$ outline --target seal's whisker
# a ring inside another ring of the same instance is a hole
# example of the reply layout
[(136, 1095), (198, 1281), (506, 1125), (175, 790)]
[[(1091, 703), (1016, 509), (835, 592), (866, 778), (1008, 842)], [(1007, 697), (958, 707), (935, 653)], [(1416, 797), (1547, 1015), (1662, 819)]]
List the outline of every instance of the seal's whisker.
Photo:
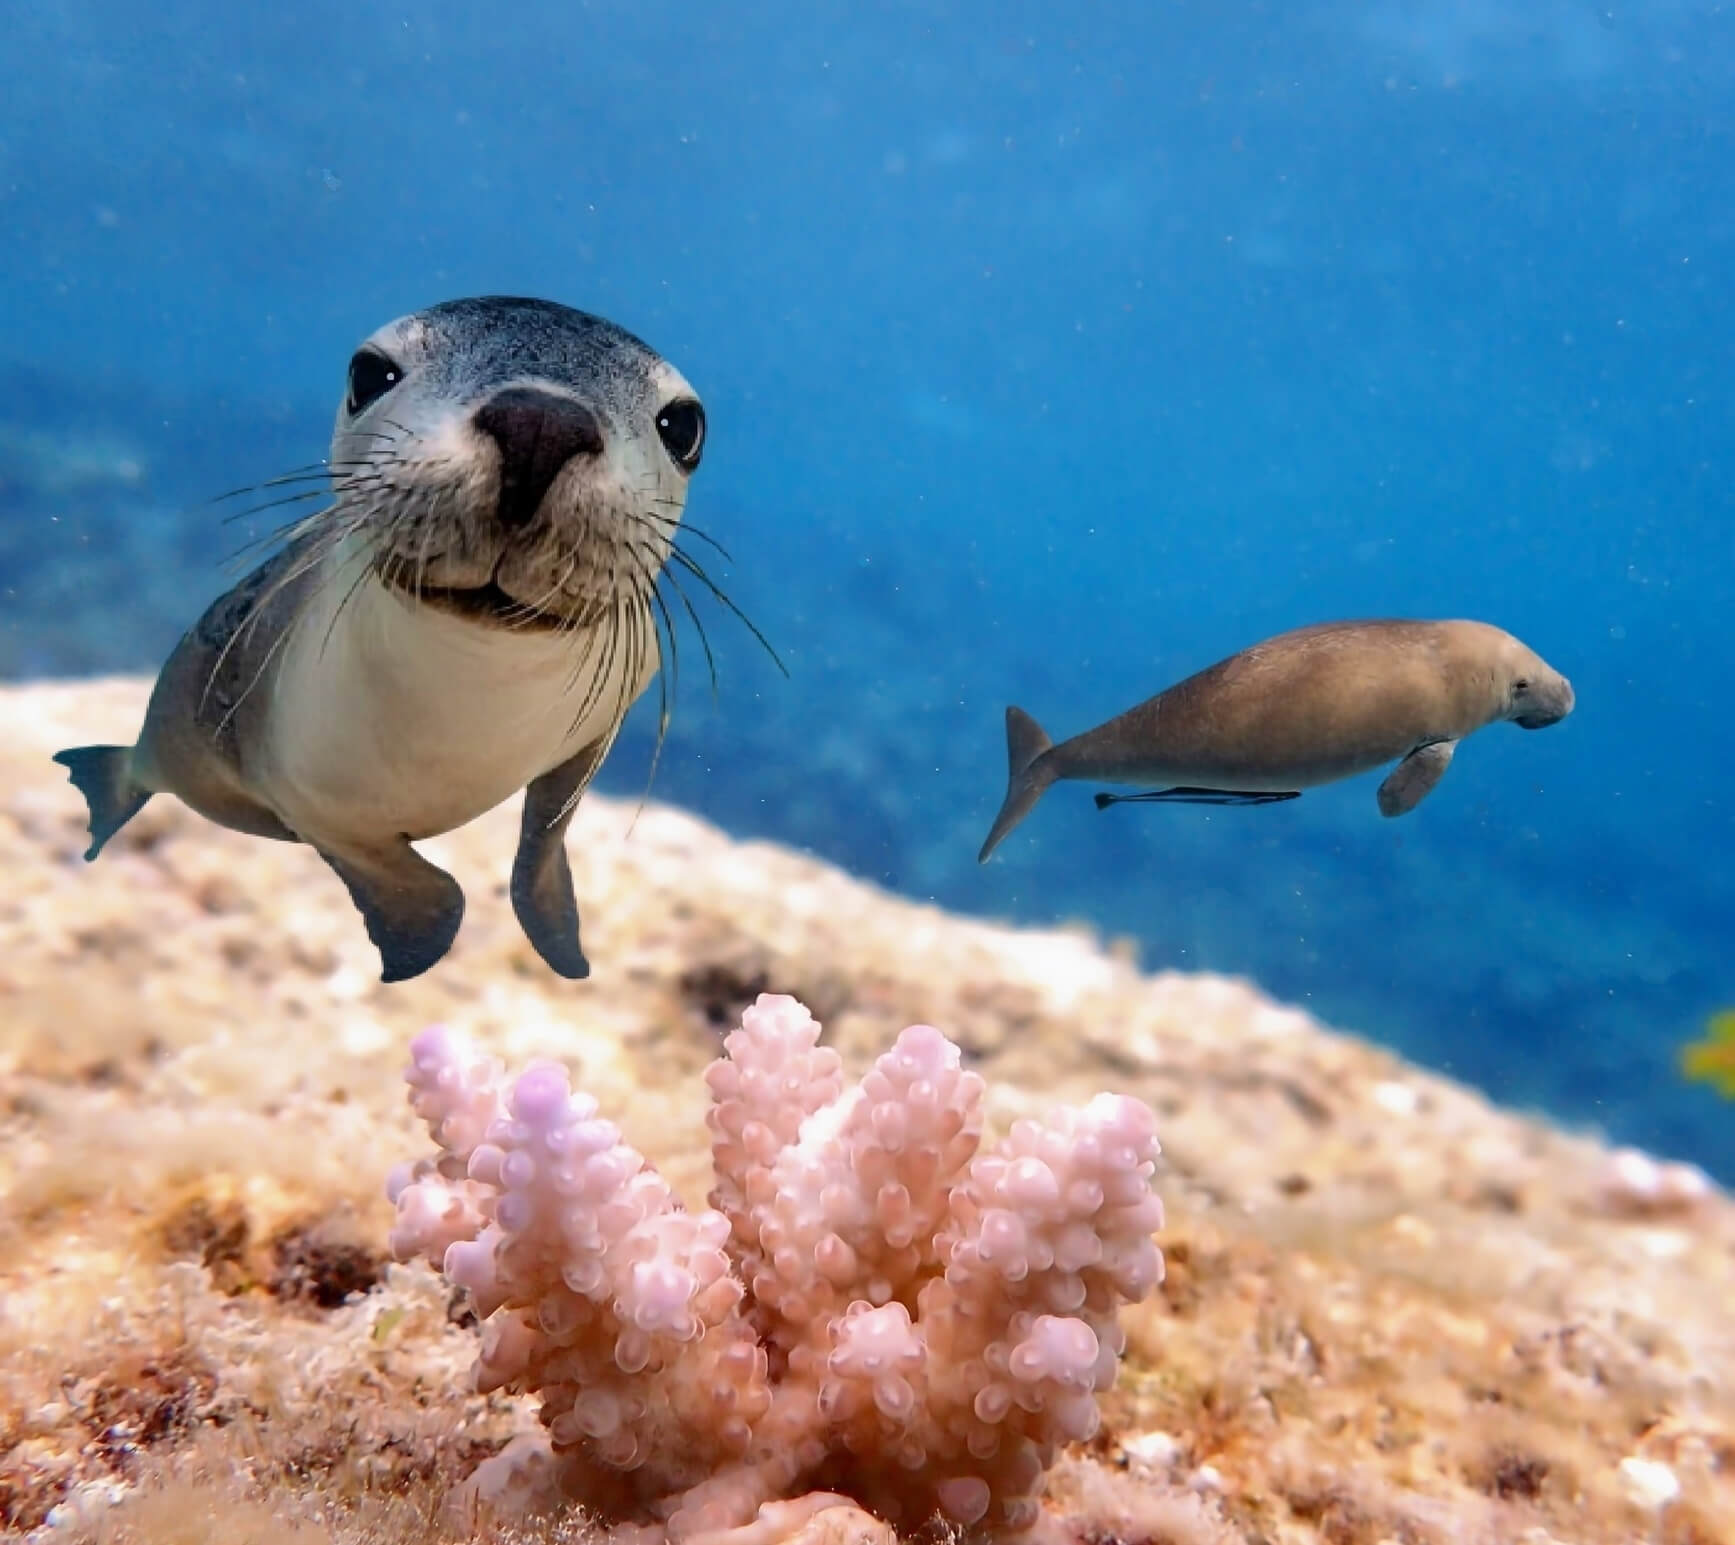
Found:
[[(323, 543), (320, 564), (319, 584), (302, 600), (302, 609), (306, 611), (332, 581), (332, 575), (326, 571), (326, 561), (352, 540), (364, 533), (378, 516), (374, 507), (352, 508), (341, 502), (333, 506), (319, 526), (318, 534)], [(350, 588), (374, 571), (376, 560), (370, 555), (358, 567), (358, 573)], [(333, 627), (348, 600), (340, 604), (332, 620)], [(388, 536), (392, 527), (387, 525)]]
[[(282, 522), (266, 531), (243, 542), (224, 558), (222, 566), (228, 573), (255, 551), (279, 544), (287, 547), (318, 529), (344, 505), (346, 498), (380, 484), (395, 461), (378, 459), (336, 464), (343, 474), (333, 485), (324, 473), (310, 474), (304, 480), (316, 485), (224, 515), (221, 524), (226, 525), (269, 510), (330, 497), (334, 501), (323, 508)], [(293, 473), (220, 496), (212, 503), (252, 491), (294, 486), (302, 474)]]
[[(684, 568), (705, 587), (746, 626), (784, 675), (789, 675), (786, 667), (764, 634), (690, 553), (681, 546), (680, 537), (690, 533), (714, 548), (728, 561), (733, 561), (720, 543), (696, 526), (653, 511), (635, 512), (635, 519), (655, 532), (668, 549), (668, 562)], [(697, 614), (683, 591), (682, 600), (698, 626)], [(665, 575), (670, 573), (665, 564)]]
[(273, 509), (309, 501), (329, 498), (332, 490), (323, 485), (288, 494), (231, 512), (222, 517), (221, 524), (226, 526)]
[[(404, 508), (393, 512), (382, 546), (393, 554), (395, 561), (394, 573), (419, 603), (424, 596), (427, 570), (434, 559), (444, 554), (430, 553), (436, 534), (433, 522), (424, 520), (412, 509)], [(405, 551), (409, 534), (416, 538), (414, 556)]]
[(308, 481), (328, 481), (335, 472), (366, 469), (372, 464), (369, 460), (336, 463), (324, 462), (308, 463), (257, 483), (244, 485), (210, 497), (204, 503), (217, 504), (253, 492)]
[[(340, 497), (326, 507), (281, 523), (270, 530), (241, 543), (225, 562), (231, 565), (253, 551), (279, 542), (288, 543), (325, 525), (330, 518), (336, 515), (346, 515), (353, 520), (365, 519), (365, 512), (354, 512), (345, 508), (346, 501)], [(287, 499), (277, 502), (287, 504), (297, 501)], [(312, 498), (316, 495), (308, 494), (297, 498)]]
[(571, 678), (569, 688), (576, 687), (581, 676), (588, 676), (585, 690), (572, 717), (572, 729), (576, 730), (599, 703), (615, 663), (615, 651), (619, 642), (619, 628), (592, 631), (587, 634), (583, 662), (587, 662), (600, 641), (602, 649), (601, 659), (597, 670), (586, 673), (581, 662), (578, 674)]
[[(638, 544), (629, 541), (622, 550), (629, 566), (625, 578), (630, 601), (638, 613), (651, 620), (658, 645), (659, 745), (671, 719), (674, 694), (678, 692), (679, 674), (678, 643), (666, 603), (658, 590), (658, 565), (653, 555), (644, 552)], [(662, 648), (662, 639), (667, 637), (667, 648)], [(663, 626), (657, 627), (658, 615)], [(657, 615), (651, 614), (654, 605)]]
[(406, 426), (395, 420), (382, 418), (378, 421), (394, 432), (390, 435), (377, 434), (376, 438), (389, 441), (394, 444), (407, 440), (413, 442), (418, 438), (417, 434)]
[(632, 568), (628, 580), (641, 626), (648, 620), (651, 636), (645, 647), (657, 646), (658, 721), (651, 760), (638, 808), (629, 827), (629, 834), (650, 794), (672, 723), (673, 712), (679, 689), (679, 659), (678, 638), (672, 613), (659, 587), (662, 576), (659, 564), (637, 544), (629, 543), (626, 552)]
[[(636, 824), (648, 801), (658, 768), (670, 721), (670, 706), (664, 671), (659, 657), (658, 679), (659, 689), (659, 712), (658, 727), (646, 780), (632, 818), (626, 831), (629, 837), (636, 828)], [(651, 616), (651, 629), (653, 636), (657, 633), (656, 619)], [(637, 614), (640, 619), (651, 615), (646, 607)], [(658, 596), (657, 603), (666, 618), (666, 608)], [(650, 641), (644, 641), (643, 648), (653, 647)], [(624, 723), (624, 710), (621, 716)]]
[[(285, 627), (272, 642), (247, 684), (226, 709), (218, 723), (216, 732), (219, 736), (227, 729), (242, 706), (265, 676), (272, 662), (294, 634), (298, 617)], [(211, 677), (215, 680), (215, 669)]]
[(563, 695), (570, 694), (588, 673), (590, 685), (574, 716), (574, 728), (588, 715), (596, 700), (596, 695), (606, 677), (608, 656), (601, 670), (593, 672), (588, 671), (593, 652), (597, 647), (600, 635), (609, 634), (608, 642), (612, 643), (612, 630), (595, 628), (584, 623), (575, 623), (572, 633), (582, 635), (582, 645), (567, 676)]
[(355, 491), (373, 486), (378, 480), (366, 480), (334, 490), (310, 489), (278, 498), (224, 517), (222, 524), (227, 526), (245, 517), (323, 499), (329, 501), (319, 508), (304, 514), (297, 514), (241, 541), (224, 561), (230, 563), (260, 549), (280, 544), (286, 545), (301, 536), (325, 526), (335, 518), (356, 519), (360, 513), (351, 508)]
[[(633, 633), (629, 624), (604, 630), (603, 668), (594, 677), (587, 698), (591, 707), (600, 707), (612, 685), (619, 679), (617, 694), (624, 695), (628, 688), (626, 679), (631, 662), (630, 641)], [(618, 700), (610, 715), (617, 727), (620, 716), (620, 704)], [(628, 616), (617, 607), (614, 614), (623, 624), (628, 624)]]
[(529, 626), (545, 615), (552, 601), (564, 593), (565, 587), (577, 570), (581, 555), (575, 551), (569, 558), (564, 570), (548, 587), (533, 605), (527, 605), (518, 609), (524, 613), (522, 619), (508, 625), (519, 628)]
[(413, 591), (418, 603), (425, 597), (426, 577), (429, 562), (429, 548), (434, 538), (435, 522), (424, 516), (420, 522), (420, 539), (414, 567), (412, 571)]
[[(306, 537), (306, 551), (298, 552), (294, 543), (284, 549), (286, 572), (275, 577), (263, 592), (249, 601), (246, 611), (218, 652), (201, 690), (199, 710), (202, 714), (208, 702), (210, 693), (231, 651), (256, 628), (270, 605), (284, 589), (323, 562), (332, 547), (318, 533)], [(299, 613), (283, 631), (290, 632), (299, 617)]]
[(745, 612), (720, 587), (693, 558), (676, 544), (671, 545), (671, 559), (707, 588), (713, 596), (741, 621), (765, 650), (782, 674), (787, 677), (789, 672), (769, 640)]
[[(499, 613), (509, 630), (519, 631), (537, 624), (548, 616), (552, 602), (561, 595), (581, 560), (582, 552), (575, 549), (567, 558), (565, 568), (551, 580), (534, 600), (515, 600), (513, 604)], [(567, 631), (563, 620), (559, 631)]]
[(328, 622), (324, 638), (321, 643), (321, 653), (329, 647), (332, 637), (344, 613), (362, 588), (375, 573), (374, 564), (370, 561), (355, 565), (355, 572), (333, 612)]
[(673, 572), (665, 568), (659, 582), (665, 582), (675, 590), (694, 626), (706, 659), (713, 697), (715, 701), (719, 691), (719, 681), (714, 654), (702, 621), (690, 598)]
[[(653, 600), (659, 600), (658, 588), (667, 572), (664, 543), (629, 539), (622, 548), (629, 565), (627, 579), (640, 606), (649, 606)], [(671, 655), (676, 651), (676, 640), (671, 632), (670, 641)]]
[(298, 538), (320, 527), (332, 511), (329, 505), (290, 518), (274, 525), (266, 531), (241, 540), (222, 560), (222, 567), (230, 571), (263, 549), (288, 545)]
[[(633, 701), (639, 693), (652, 642), (654, 624), (642, 594), (636, 587), (630, 585), (614, 606), (615, 614), (621, 618), (627, 635), (625, 665), (617, 687), (617, 699), (613, 714), (617, 727), (624, 722)], [(611, 579), (615, 572), (611, 564)]]
[[(366, 511), (350, 512), (348, 520), (309, 531), (307, 538), (310, 553), (276, 580), (253, 605), (243, 626), (238, 628), (213, 667), (206, 690), (215, 679), (230, 646), (259, 623), (271, 601), (302, 575), (316, 569), (321, 571), (320, 582), (300, 604), (272, 644), (252, 678), (225, 714), (222, 723), (226, 725), (265, 673), (273, 659), (302, 624), (312, 604), (330, 581), (323, 572), (327, 558), (366, 524)], [(335, 611), (322, 646), (322, 652), (342, 612), (372, 567), (363, 563), (357, 577)], [(343, 509), (339, 504), (308, 519), (309, 525)]]
[(649, 591), (650, 604), (655, 608), (653, 619), (659, 637), (657, 678), (659, 691), (659, 728), (656, 745), (659, 750), (672, 720), (673, 706), (679, 683), (678, 653), (675, 645), (673, 620), (665, 600), (656, 589)]
[(678, 516), (668, 516), (656, 511), (638, 512), (638, 519), (655, 522), (666, 529), (667, 534), (678, 535), (690, 534), (708, 545), (722, 557), (725, 562), (733, 563), (734, 559), (728, 550), (713, 536), (693, 523)]
[[(367, 554), (363, 561), (356, 565), (356, 570), (342, 596), (331, 611), (331, 620), (326, 623), (326, 634), (319, 644), (319, 651), (330, 648), (331, 639), (349, 606), (369, 580), (376, 580), (380, 574), (380, 562), (375, 554)], [(399, 514), (393, 514), (385, 532), (385, 550), (390, 550), (390, 543), (398, 525), (404, 518)], [(365, 517), (357, 516), (356, 523), (337, 540), (339, 542), (366, 529)], [(311, 607), (312, 599), (322, 592), (317, 587), (304, 604)], [(321, 588), (331, 582), (329, 575), (321, 577)]]

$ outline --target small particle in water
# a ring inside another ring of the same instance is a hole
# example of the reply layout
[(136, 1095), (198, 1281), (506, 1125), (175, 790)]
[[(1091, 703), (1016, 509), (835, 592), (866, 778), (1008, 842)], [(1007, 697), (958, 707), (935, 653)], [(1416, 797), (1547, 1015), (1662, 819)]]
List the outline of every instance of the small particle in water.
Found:
[(342, 185), (341, 180), (333, 171), (328, 168), (322, 170), (321, 180), (328, 191), (334, 193), (340, 191)]

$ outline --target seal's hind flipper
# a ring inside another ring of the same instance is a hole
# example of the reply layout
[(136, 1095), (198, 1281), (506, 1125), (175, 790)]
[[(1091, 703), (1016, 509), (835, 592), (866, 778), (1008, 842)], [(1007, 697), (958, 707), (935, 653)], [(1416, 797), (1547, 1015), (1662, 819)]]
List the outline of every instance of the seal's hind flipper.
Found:
[(527, 785), (523, 804), (519, 845), (515, 856), (510, 889), (512, 904), (526, 937), (548, 966), (564, 978), (581, 981), (590, 975), (590, 965), (582, 950), (579, 914), (564, 844), (566, 833), (580, 798), (609, 747), (606, 739), (591, 745)]
[(55, 754), (52, 760), (68, 769), (71, 782), (84, 796), (88, 805), (91, 842), (83, 857), (87, 862), (95, 859), (109, 839), (143, 807), (153, 794), (132, 778), (132, 747), (99, 745), (68, 749)]
[(423, 974), (447, 953), (458, 931), (465, 908), (464, 896), (455, 879), (416, 852), (405, 838), (386, 848), (338, 853), (322, 847), (317, 850), (346, 885), (382, 958), (382, 982), (402, 981)]
[(1404, 757), (1377, 789), (1377, 801), (1381, 814), (1389, 818), (1400, 816), (1415, 808), (1436, 786), (1450, 764), (1457, 745), (1456, 739), (1422, 745)]
[(1292, 800), (1300, 797), (1300, 791), (1237, 791), (1183, 786), (1135, 794), (1098, 793), (1094, 796), (1096, 807), (1100, 810), (1115, 804), (1127, 802), (1152, 802), (1225, 806), (1246, 806), (1267, 804)]

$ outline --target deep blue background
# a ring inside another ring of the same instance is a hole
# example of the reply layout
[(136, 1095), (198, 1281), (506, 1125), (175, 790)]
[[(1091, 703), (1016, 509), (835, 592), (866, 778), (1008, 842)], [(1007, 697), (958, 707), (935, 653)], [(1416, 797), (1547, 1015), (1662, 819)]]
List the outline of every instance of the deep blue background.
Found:
[[(725, 675), (720, 709), (689, 681), (656, 789), (744, 831), (793, 841), (910, 893), (1020, 919), (1082, 918), (1139, 939), (1146, 963), (1232, 970), (1516, 1101), (1735, 1172), (1735, 1120), (1675, 1073), (1676, 1045), (1735, 994), (1734, 693), (1735, 13), (1708, 5), (1406, 0), (1383, 4), (698, 4), (305, 0), (273, 7), (114, 1), (10, 7), (0, 77), (0, 673), (154, 667), (245, 534), (199, 500), (321, 455), (350, 348), (384, 319), (457, 293), (535, 292), (609, 314), (673, 357), (706, 397), (713, 433), (688, 513), (737, 555), (726, 582), (791, 664), (786, 683), (715, 606), (707, 612)], [(1014, 699), (1066, 735), (1266, 633), (1328, 616), (1474, 614), (1515, 630), (1576, 682), (1579, 712), (1559, 730), (1478, 736), (1415, 816), (1381, 822), (1368, 779), (1253, 811), (1093, 810), (1083, 788), (1057, 789), (984, 871), (973, 854), (1003, 789), (1002, 706)], [(612, 790), (644, 786), (649, 715), (607, 769)]]

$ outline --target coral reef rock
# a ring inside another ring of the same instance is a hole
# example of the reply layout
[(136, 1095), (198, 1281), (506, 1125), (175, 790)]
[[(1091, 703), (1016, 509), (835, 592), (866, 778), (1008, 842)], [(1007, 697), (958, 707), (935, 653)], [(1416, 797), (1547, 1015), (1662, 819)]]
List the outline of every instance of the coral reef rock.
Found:
[[(464, 882), (472, 902), (453, 954), (426, 978), (387, 988), (344, 890), (309, 850), (229, 834), (158, 798), (88, 867), (81, 805), (50, 753), (135, 732), (149, 685), (132, 680), (0, 689), (0, 1534), (46, 1542), (650, 1540), (687, 1530), (728, 1545), (888, 1545), (932, 1505), (957, 1533), (1033, 1530), (1082, 1545), (1711, 1544), (1735, 1539), (1735, 1207), (1705, 1180), (1516, 1113), (1229, 979), (1140, 970), (1123, 949), (1076, 930), (1013, 929), (945, 915), (768, 844), (739, 844), (681, 811), (587, 797), (569, 841), (594, 978), (563, 983), (530, 954), (504, 896), (517, 813), (509, 807), (425, 847)], [(1127, 1135), (1110, 1169), (1163, 1199), (1154, 1242), (1127, 1179), (1128, 1227), (1035, 1223), (985, 1201), (1068, 1106)], [(934, 1141), (910, 1137), (873, 1091), (909, 1059), (938, 1077)], [(553, 1135), (590, 1151), (580, 1199), (546, 1149)], [(984, 1261), (1032, 1251), (1025, 1282), (992, 1284)], [(964, 1330), (963, 1295), (990, 1306)]]

